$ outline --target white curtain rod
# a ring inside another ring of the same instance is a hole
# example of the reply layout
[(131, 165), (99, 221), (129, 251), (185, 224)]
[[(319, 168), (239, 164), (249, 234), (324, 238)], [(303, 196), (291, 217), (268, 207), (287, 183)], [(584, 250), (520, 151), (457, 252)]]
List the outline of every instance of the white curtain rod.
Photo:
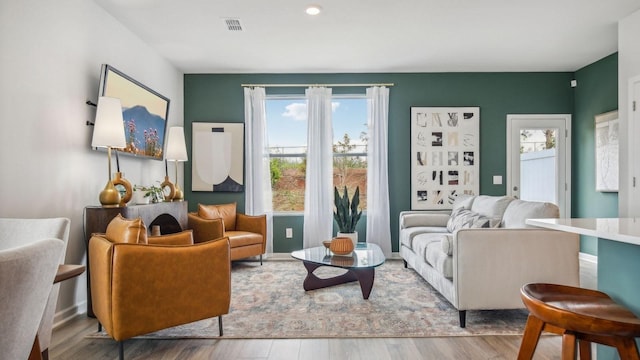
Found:
[(374, 83), (370, 84), (362, 83), (357, 84), (241, 84), (242, 87), (321, 87), (319, 86), (328, 87), (362, 87), (381, 86), (385, 86), (390, 87), (394, 86), (394, 83)]

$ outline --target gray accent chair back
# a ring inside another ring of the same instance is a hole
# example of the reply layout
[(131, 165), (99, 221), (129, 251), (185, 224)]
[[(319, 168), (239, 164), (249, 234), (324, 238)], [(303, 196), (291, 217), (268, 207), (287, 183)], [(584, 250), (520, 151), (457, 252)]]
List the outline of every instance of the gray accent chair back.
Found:
[[(63, 246), (57, 260), (57, 264), (63, 264), (64, 262), (69, 235), (70, 227), (70, 220), (66, 218), (42, 218), (38, 219), (0, 218), (0, 248), (5, 249), (21, 246), (44, 239), (57, 239), (61, 241)], [(54, 285), (51, 289), (47, 302), (39, 327), (38, 334), (40, 350), (42, 351), (45, 358), (48, 358), (48, 349), (50, 345), (54, 318), (60, 286), (60, 283)]]
[(43, 239), (15, 247), (5, 248), (4, 238), (0, 238), (0, 261), (0, 299), (0, 320), (0, 350), (2, 358), (9, 359), (28, 359), (31, 352), (53, 284), (64, 245), (60, 239)]

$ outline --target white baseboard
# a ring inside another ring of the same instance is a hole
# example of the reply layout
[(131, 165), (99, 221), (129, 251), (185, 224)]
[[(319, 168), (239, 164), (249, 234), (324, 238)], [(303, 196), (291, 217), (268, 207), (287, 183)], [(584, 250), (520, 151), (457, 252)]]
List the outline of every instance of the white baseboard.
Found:
[(598, 260), (597, 256), (581, 252), (579, 254), (579, 259), (582, 261), (589, 262), (597, 265)]
[(85, 301), (80, 302), (80, 303), (57, 312), (54, 317), (53, 329), (59, 328), (58, 327), (63, 325), (78, 315), (86, 312), (87, 308), (87, 302)]

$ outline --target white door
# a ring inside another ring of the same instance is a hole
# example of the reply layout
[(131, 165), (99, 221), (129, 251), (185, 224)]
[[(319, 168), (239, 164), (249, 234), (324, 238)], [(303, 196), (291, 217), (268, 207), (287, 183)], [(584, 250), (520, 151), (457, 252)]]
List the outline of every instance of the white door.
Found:
[(563, 114), (559, 115), (507, 115), (507, 194), (523, 200), (551, 202), (559, 206), (561, 217), (570, 217), (571, 196), (571, 143), (569, 133), (571, 126), (571, 115)]

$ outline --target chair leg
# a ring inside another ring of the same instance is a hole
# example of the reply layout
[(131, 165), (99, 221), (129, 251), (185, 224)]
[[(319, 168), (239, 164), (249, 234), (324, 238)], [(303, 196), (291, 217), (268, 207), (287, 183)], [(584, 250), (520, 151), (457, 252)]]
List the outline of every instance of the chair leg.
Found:
[(544, 322), (534, 316), (530, 314), (528, 317), (525, 328), (517, 359), (520, 360), (530, 360), (532, 359), (539, 340), (540, 335), (544, 327)]
[(102, 330), (102, 326), (100, 322), (98, 322), (98, 332), (101, 332)]
[(220, 315), (218, 316), (219, 328), (219, 336), (223, 336), (223, 328), (222, 319), (222, 315)]
[(459, 311), (459, 321), (461, 329), (466, 327), (466, 310), (463, 310)]
[(262, 267), (263, 263), (263, 257), (261, 253), (260, 255), (260, 264)]
[(636, 343), (634, 338), (622, 338), (617, 342), (616, 347), (619, 353), (620, 359), (627, 359), (636, 360), (640, 359), (640, 357)]
[(576, 347), (577, 343), (576, 334), (571, 332), (565, 332), (562, 336), (562, 360), (576, 360)]
[(119, 358), (120, 360), (124, 360), (124, 340), (118, 342), (119, 346)]
[(408, 268), (408, 264), (406, 260), (403, 260), (404, 266), (404, 268)]
[(579, 351), (580, 359), (583, 360), (591, 360), (591, 342), (589, 341), (583, 340), (579, 340), (578, 345), (579, 343)]

